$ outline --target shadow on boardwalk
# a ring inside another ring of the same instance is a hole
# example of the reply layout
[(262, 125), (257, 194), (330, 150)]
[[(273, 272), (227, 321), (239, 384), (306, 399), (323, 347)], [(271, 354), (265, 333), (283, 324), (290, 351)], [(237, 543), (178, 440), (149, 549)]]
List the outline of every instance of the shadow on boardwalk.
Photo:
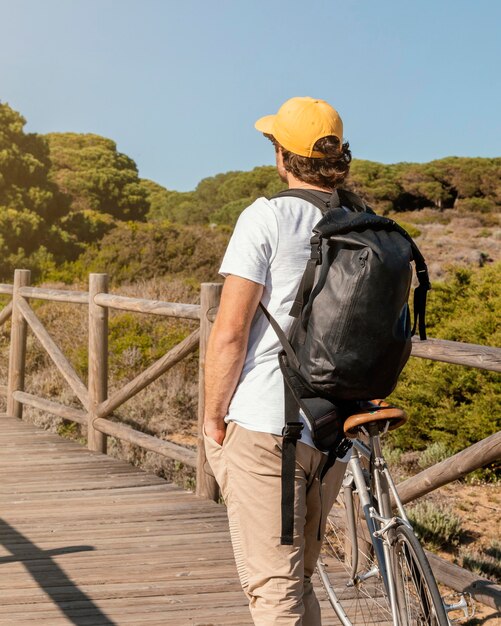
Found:
[[(88, 618), (82, 613), (82, 609), (91, 609), (94, 617), (99, 624), (105, 626), (116, 626), (115, 622), (108, 618), (95, 604), (71, 579), (58, 564), (51, 558), (60, 555), (95, 550), (92, 546), (82, 545), (70, 546), (49, 550), (43, 550), (30, 541), (21, 533), (0, 518), (0, 544), (9, 552), (11, 556), (0, 557), (0, 572), (3, 564), (18, 562), (22, 564), (33, 579), (67, 618), (77, 626), (88, 625)], [(72, 608), (66, 600), (71, 595), (71, 604), (79, 608)]]

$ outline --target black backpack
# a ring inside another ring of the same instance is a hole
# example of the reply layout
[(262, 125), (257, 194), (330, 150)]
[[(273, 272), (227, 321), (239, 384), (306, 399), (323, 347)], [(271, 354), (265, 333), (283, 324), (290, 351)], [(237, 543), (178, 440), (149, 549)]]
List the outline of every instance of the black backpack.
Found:
[[(311, 427), (313, 441), (319, 450), (329, 453), (322, 472), (321, 479), (337, 458), (343, 456), (351, 445), (344, 437), (342, 425), (345, 417), (356, 411), (357, 402), (377, 398), (384, 398), (392, 392), (411, 351), (411, 337), (418, 327), (421, 339), (426, 339), (425, 316), (426, 296), (430, 286), (426, 264), (419, 250), (408, 233), (391, 219), (377, 215), (354, 193), (336, 189), (326, 202), (322, 193), (299, 189), (284, 190), (276, 197), (293, 196), (309, 201), (323, 211), (323, 217), (314, 227), (311, 242), (311, 253), (290, 313), (295, 319), (287, 337), (262, 304), (262, 309), (275, 330), (283, 346), (279, 360), (285, 383), (285, 425), (283, 433), (282, 490), (282, 544), (292, 544), (295, 452), (303, 425), (299, 420), (299, 408), (303, 411)], [(419, 284), (414, 293), (414, 326), (411, 330), (408, 300), (412, 277), (411, 261), (415, 262)]]

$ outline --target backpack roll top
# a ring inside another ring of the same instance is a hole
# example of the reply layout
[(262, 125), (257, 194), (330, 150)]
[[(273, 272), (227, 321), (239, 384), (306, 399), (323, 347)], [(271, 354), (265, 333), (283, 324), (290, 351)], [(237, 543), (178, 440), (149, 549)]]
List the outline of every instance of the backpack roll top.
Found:
[[(421, 340), (426, 340), (426, 329), (425, 314), (427, 293), (431, 288), (426, 263), (418, 247), (408, 233), (392, 219), (380, 216), (372, 212), (360, 213), (347, 212), (341, 208), (336, 208), (327, 212), (314, 228), (315, 234), (311, 241), (312, 246), (318, 246), (320, 240), (348, 234), (354, 231), (362, 233), (366, 236), (368, 231), (383, 231), (392, 232), (399, 235), (409, 243), (411, 250), (410, 260), (415, 262), (417, 276), (419, 284), (414, 293), (414, 323), (411, 333), (412, 337), (418, 329)], [(393, 241), (398, 243), (398, 238), (394, 236)]]

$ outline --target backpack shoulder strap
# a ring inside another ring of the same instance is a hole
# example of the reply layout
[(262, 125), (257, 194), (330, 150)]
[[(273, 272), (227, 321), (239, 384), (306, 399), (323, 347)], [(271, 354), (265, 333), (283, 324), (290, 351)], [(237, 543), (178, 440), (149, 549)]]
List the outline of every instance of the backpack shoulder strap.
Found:
[(339, 196), (337, 191), (335, 189), (328, 200), (324, 200), (325, 194), (322, 192), (313, 190), (297, 188), (290, 189), (287, 189), (280, 192), (271, 198), (290, 197), (295, 197), (309, 202), (321, 210), (322, 214), (332, 208), (336, 208), (340, 206)]
[(355, 212), (361, 212), (374, 213), (374, 211), (355, 193), (342, 189), (334, 189), (329, 200), (325, 200), (314, 190), (295, 188), (283, 190), (272, 198), (285, 197), (295, 197), (303, 199), (311, 203), (318, 208), (324, 213), (330, 210), (343, 206)]

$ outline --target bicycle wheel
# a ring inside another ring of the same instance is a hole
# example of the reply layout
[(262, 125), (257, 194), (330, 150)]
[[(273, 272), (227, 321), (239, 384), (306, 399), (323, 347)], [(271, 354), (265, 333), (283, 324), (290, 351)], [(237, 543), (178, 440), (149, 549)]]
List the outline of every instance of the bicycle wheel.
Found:
[[(336, 502), (331, 511), (328, 518), (325, 538), (317, 567), (319, 575), (326, 590), (331, 604), (342, 624), (346, 626), (359, 625), (368, 625), (389, 626), (393, 625), (391, 608), (379, 569), (358, 497), (351, 489), (345, 489)], [(353, 515), (357, 549), (353, 549), (353, 542), (346, 519), (346, 514)], [(350, 513), (350, 502), (353, 502), (353, 513)]]
[(438, 588), (429, 564), (422, 548), (411, 528), (402, 524), (395, 529), (394, 542), (391, 549), (395, 566), (394, 579), (395, 577), (397, 600), (400, 618), (402, 626), (447, 626), (449, 622)]

